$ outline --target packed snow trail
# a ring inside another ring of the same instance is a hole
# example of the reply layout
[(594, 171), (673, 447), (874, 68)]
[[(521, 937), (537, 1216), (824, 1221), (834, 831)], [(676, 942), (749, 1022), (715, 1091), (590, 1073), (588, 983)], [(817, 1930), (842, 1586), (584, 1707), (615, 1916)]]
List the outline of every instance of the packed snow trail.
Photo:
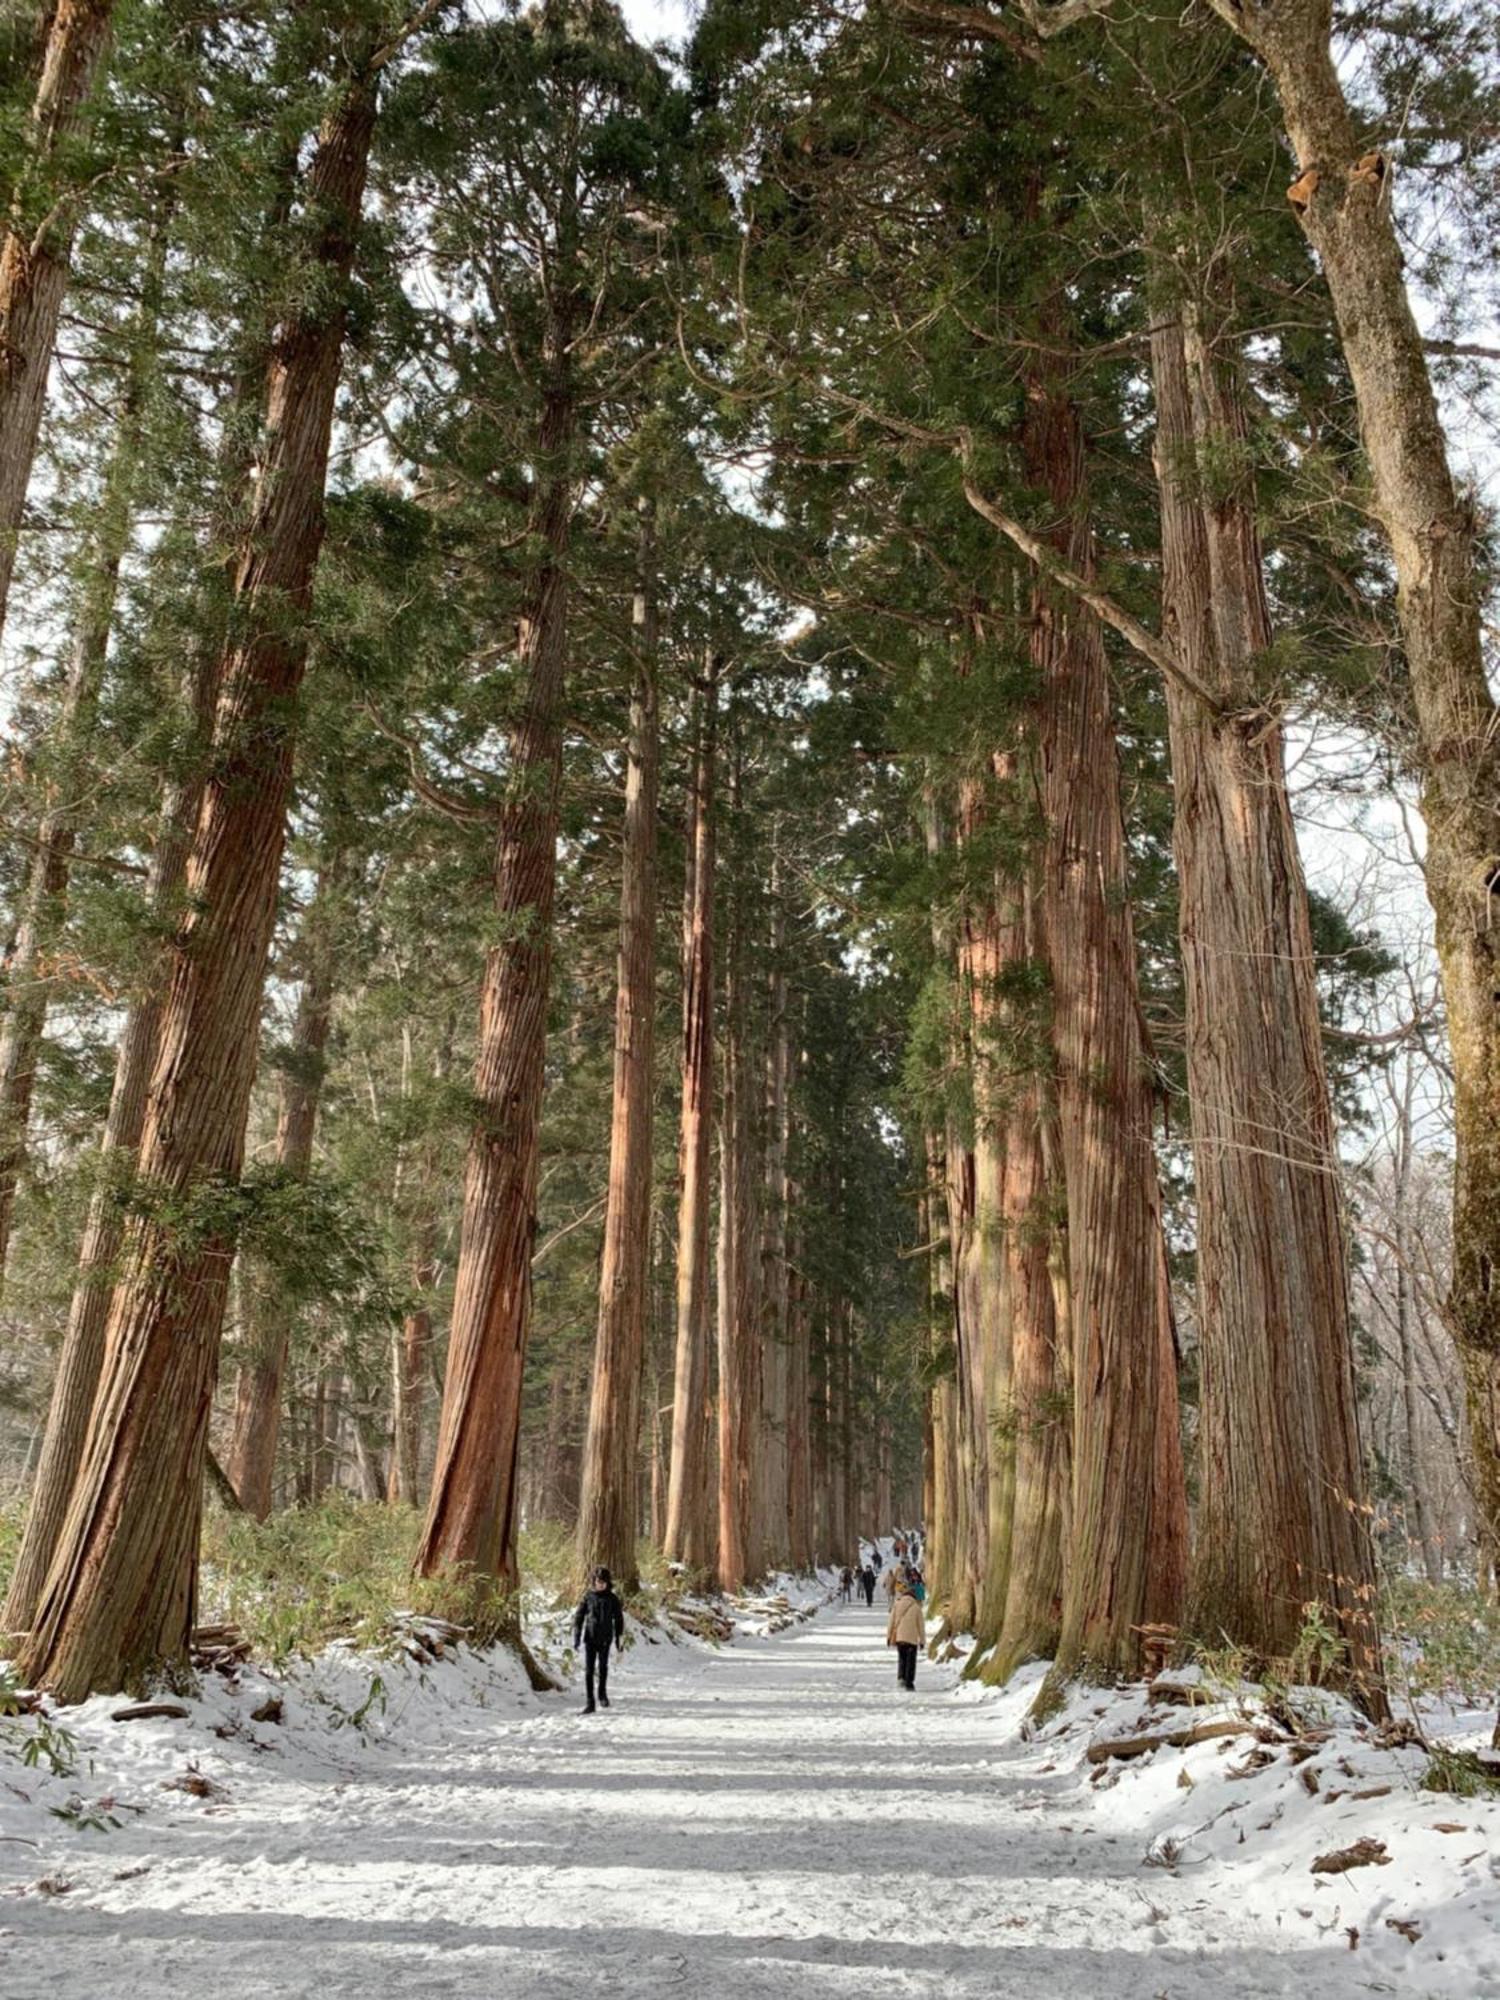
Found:
[(575, 1692), (550, 1699), (523, 1719), (486, 1719), (448, 1743), (391, 1744), (339, 1771), (268, 1751), (240, 1763), (224, 1797), (77, 1841), (86, 1857), (66, 1895), (25, 1895), (0, 1906), (0, 1990), (8, 2000), (281, 2000), (451, 1996), (458, 2000), (577, 2000), (577, 1995), (701, 1995), (719, 1999), (983, 1995), (988, 2000), (1222, 2000), (1311, 1992), (1323, 2000), (1424, 1989), (1330, 1936), (1269, 1935), (1265, 1918), (1238, 1914), (1223, 1877), (1143, 1867), (1143, 1840), (1093, 1824), (1074, 1749), (1045, 1768), (999, 1727), (992, 1706), (947, 1699), (955, 1670), (921, 1662), (915, 1697), (897, 1692), (881, 1598), (712, 1655), (695, 1648), (633, 1646), (612, 1677), (613, 1710), (583, 1720)]

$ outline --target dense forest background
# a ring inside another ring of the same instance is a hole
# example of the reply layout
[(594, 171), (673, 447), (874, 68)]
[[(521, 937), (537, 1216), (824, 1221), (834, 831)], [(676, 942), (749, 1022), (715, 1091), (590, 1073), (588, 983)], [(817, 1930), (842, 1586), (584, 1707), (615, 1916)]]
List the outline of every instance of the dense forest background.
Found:
[(199, 1561), (260, 1577), (346, 1537), (464, 1621), (503, 1628), (527, 1560), (557, 1583), (586, 1566), (735, 1587), (922, 1519), (942, 1637), (971, 1630), (996, 1678), (1027, 1657), (1113, 1675), (1176, 1634), (1384, 1697), (1381, 1633), (1416, 1591), (1492, 1600), (1500, 1551), (1500, 994), (1492, 518), (1500, 60), (1495, 20), (1446, 0), (1359, 7), (949, 0), (709, 0), (680, 44), (650, 47), (609, 0), (213, 7), (198, 0), (16, 0), (0, 48), (0, 605), (7, 740), (0, 839), (0, 1469), (21, 1673), (68, 1696), (180, 1664), (199, 1610)]

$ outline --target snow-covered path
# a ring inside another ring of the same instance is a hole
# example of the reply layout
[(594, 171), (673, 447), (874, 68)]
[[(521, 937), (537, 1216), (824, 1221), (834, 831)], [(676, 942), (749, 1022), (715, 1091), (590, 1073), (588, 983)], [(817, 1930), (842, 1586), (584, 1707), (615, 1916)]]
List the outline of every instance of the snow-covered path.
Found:
[(1018, 1755), (988, 1706), (943, 1699), (953, 1671), (921, 1663), (917, 1697), (898, 1695), (880, 1605), (829, 1610), (805, 1626), (718, 1653), (636, 1646), (616, 1672), (615, 1709), (585, 1722), (562, 1696), (523, 1719), (493, 1719), (443, 1747), (390, 1747), (337, 1773), (266, 1754), (248, 1763), (224, 1801), (126, 1825), (63, 1897), (24, 1896), (0, 1908), (0, 1989), (8, 2000), (356, 1999), (390, 1995), (499, 2000), (607, 1995), (830, 1996), (982, 1995), (993, 2000), (1225, 2000), (1297, 1993), (1328, 1999), (1422, 1988), (1305, 1926), (1268, 1941), (1265, 1919), (1238, 1915), (1221, 1877), (1143, 1867), (1143, 1844), (1094, 1819), (1072, 1756), (1050, 1768)]

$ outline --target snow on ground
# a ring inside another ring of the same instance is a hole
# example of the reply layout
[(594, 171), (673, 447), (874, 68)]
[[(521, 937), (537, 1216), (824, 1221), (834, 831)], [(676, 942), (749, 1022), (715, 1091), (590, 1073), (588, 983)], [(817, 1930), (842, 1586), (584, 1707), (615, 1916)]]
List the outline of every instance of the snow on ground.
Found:
[[(282, 1721), (252, 1720), (273, 1686), (248, 1670), (238, 1692), (211, 1676), (185, 1720), (110, 1721), (116, 1702), (95, 1701), (65, 1717), (81, 1762), (71, 1778), (0, 1761), (0, 1991), (7, 2000), (290, 2000), (453, 1995), (454, 2000), (561, 2000), (561, 1995), (928, 1996), (1040, 2000), (1248, 2000), (1248, 1996), (1500, 1996), (1499, 1806), (1418, 1791), (1421, 1752), (1380, 1749), (1332, 1704), (1310, 1759), (1245, 1733), (1102, 1765), (1087, 1761), (1089, 1743), (1245, 1716), (1240, 1709), (1149, 1704), (1142, 1688), (1077, 1699), (1029, 1741), (1020, 1732), (1036, 1671), (1000, 1695), (955, 1685), (956, 1666), (921, 1665), (916, 1697), (897, 1694), (880, 1599), (786, 1625), (763, 1604), (731, 1647), (675, 1644), (641, 1630), (612, 1675), (613, 1710), (583, 1721), (576, 1692), (536, 1696), (503, 1656), (385, 1665), (334, 1652), (284, 1687)], [(1315, 1877), (1310, 1862), (1360, 1836), (1385, 1841), (1391, 1863)], [(0, 1724), (14, 1745), (33, 1723)]]

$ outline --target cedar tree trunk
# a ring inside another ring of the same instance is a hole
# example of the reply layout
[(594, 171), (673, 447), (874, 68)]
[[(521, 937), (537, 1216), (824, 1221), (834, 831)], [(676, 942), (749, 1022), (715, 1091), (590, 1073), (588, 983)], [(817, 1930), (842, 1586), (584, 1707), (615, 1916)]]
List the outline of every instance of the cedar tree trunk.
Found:
[[(124, 1231), (120, 1176), (134, 1171), (171, 965), (170, 947), (162, 946), (145, 967), (122, 1027), (110, 1102), (100, 1146), (98, 1184), (91, 1198), (79, 1251), (79, 1276), (72, 1297), (22, 1540), (0, 1624), (0, 1631), (28, 1630), (66, 1514), (84, 1448), (101, 1369), (113, 1281)], [(180, 895), (202, 791), (201, 774), (166, 787), (145, 898), (155, 932), (168, 936), (179, 915)], [(199, 749), (208, 737), (215, 658), (205, 654), (197, 673), (195, 691)]]
[(697, 720), (683, 924), (683, 1029), (676, 1302), (676, 1346), (665, 1555), (695, 1572), (708, 1569), (714, 1558), (715, 1527), (710, 1486), (710, 1234), (714, 1027), (714, 794), (718, 660), (710, 653), (704, 682), (693, 697)]
[(593, 1379), (577, 1537), (577, 1568), (584, 1579), (595, 1564), (606, 1565), (625, 1590), (633, 1590), (638, 1582), (636, 1497), (651, 1215), (656, 939), (656, 832), (659, 752), (655, 547), (650, 502), (640, 501), (640, 572), (635, 607), (635, 669), (626, 778), (610, 1152)]
[(1283, 0), (1277, 7), (1242, 8), (1232, 0), (1213, 0), (1218, 12), (1262, 56), (1275, 82), (1300, 173), (1290, 195), (1324, 272), (1351, 375), (1377, 512), (1390, 539), (1397, 582), (1397, 604), (1416, 722), (1427, 846), (1424, 875), (1434, 915), (1452, 1054), (1455, 1096), (1454, 1264), (1449, 1313), (1465, 1372), (1479, 1502), (1492, 1540), (1500, 1530), (1500, 929), (1494, 918), (1500, 880), (1500, 722), (1483, 661), (1477, 523), (1472, 505), (1455, 487), (1422, 340), (1410, 306), (1385, 157), (1363, 150), (1331, 51), (1332, 0)]
[(479, 1112), (466, 1162), (460, 1244), (433, 1483), (417, 1567), (424, 1577), (462, 1567), (474, 1581), (477, 1609), (516, 1586), (516, 1474), (525, 1360), (531, 1313), (531, 1264), (536, 1228), (539, 1129), (552, 961), (567, 629), (567, 550), (574, 507), (570, 455), (575, 419), (570, 355), (572, 320), (569, 300), (557, 300), (547, 340), (548, 380), (538, 438), (539, 481), (532, 531), (541, 553), (519, 624), (517, 668), (523, 706), (510, 731), (509, 770), (494, 861), (497, 936), (485, 965), (474, 1089)]
[[(1128, 899), (1115, 730), (1101, 629), (1094, 615), (1048, 584), (1038, 583), (1032, 645), (1040, 679), (1038, 752), (1046, 833), (1044, 913), (1051, 969), (1059, 1138), (1067, 1195), (1072, 1335), (1073, 1450), (1070, 1536), (1054, 1686), (1072, 1676), (1111, 1678), (1139, 1671), (1141, 1623), (1177, 1621), (1181, 1610), (1187, 1563), (1187, 1530), (1174, 1343), (1153, 1131), (1153, 1083), (1140, 1003)], [(1046, 539), (1087, 575), (1092, 566), (1092, 536), (1086, 513), (1081, 424), (1069, 399), (1038, 382), (1029, 403), (1022, 444), (1030, 480), (1052, 503)]]
[(321, 281), (300, 288), (308, 306), (279, 332), (269, 366), (262, 474), (235, 576), (233, 635), (221, 665), (213, 754), (188, 871), (188, 910), (179, 929), (141, 1148), (142, 1207), (129, 1226), (88, 1445), (20, 1669), (26, 1681), (68, 1702), (185, 1663), (192, 1619), (204, 1454), (233, 1242), (231, 1202), (240, 1175), (265, 971), (274, 921), (292, 760), (292, 709), (305, 662), (304, 625), (324, 529), (324, 486), (344, 335), (345, 304), (376, 111), (377, 76), (372, 65), (343, 88), (325, 121), (308, 171), (309, 257)]
[[(290, 1181), (304, 1180), (311, 1168), (333, 1003), (335, 963), (335, 916), (330, 906), (337, 894), (338, 857), (322, 870), (304, 921), (302, 941), (304, 973), (287, 1061), (280, 1078), (275, 1164)], [(274, 1297), (254, 1310), (247, 1353), (237, 1372), (232, 1437), (225, 1470), (244, 1510), (258, 1521), (270, 1514), (283, 1403), (283, 1382), (295, 1314), (285, 1300)]]
[(16, 178), (8, 221), (0, 251), (0, 627), (3, 631), (21, 521), (38, 438), (60, 314), (68, 276), (76, 208), (67, 191), (54, 186), (48, 170), (82, 118), (108, 38), (114, 0), (57, 0), (48, 28), (26, 138), (28, 158)]
[(1250, 483), (1228, 482), (1221, 468), (1245, 463), (1246, 427), (1231, 356), (1203, 340), (1194, 302), (1157, 285), (1151, 337), (1163, 551), (1163, 635), (1197, 683), (1218, 696), (1217, 711), (1172, 677), (1164, 681), (1170, 732), (1197, 1227), (1198, 1310), (1202, 1375), (1197, 1538), (1189, 1602), (1189, 1629), (1206, 1642), (1224, 1636), (1266, 1663), (1292, 1654), (1308, 1602), (1321, 1602), (1346, 1647), (1345, 1674), (1366, 1702), (1381, 1699), (1373, 1550), (1358, 1427), (1336, 1146), (1323, 1051), (1307, 900), (1286, 785), (1282, 727), (1256, 701), (1255, 666), (1273, 641)]

